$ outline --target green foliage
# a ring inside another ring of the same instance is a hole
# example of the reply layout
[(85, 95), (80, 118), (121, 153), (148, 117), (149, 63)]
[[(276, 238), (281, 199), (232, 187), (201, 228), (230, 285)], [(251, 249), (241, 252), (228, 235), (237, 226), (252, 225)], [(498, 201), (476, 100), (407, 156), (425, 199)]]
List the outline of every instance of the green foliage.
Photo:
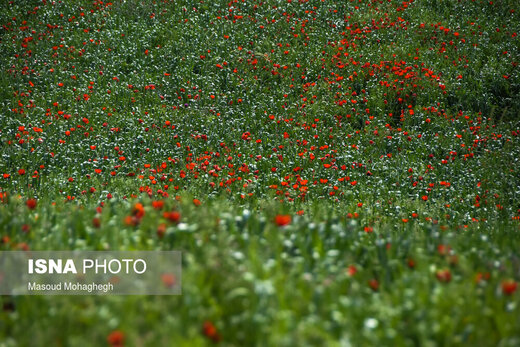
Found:
[[(178, 297), (1, 297), (0, 345), (116, 345), (122, 335), (127, 345), (278, 345), (489, 345), (512, 346), (520, 344), (519, 295), (515, 284), (519, 282), (520, 146), (519, 6), (516, 1), (316, 1), (212, 2), (121, 0), (113, 1), (13, 1), (0, 4), (2, 73), (0, 77), (0, 250), (181, 250), (183, 254), (183, 294)], [(137, 203), (144, 205), (144, 215), (138, 219), (131, 213)], [(169, 216), (172, 211), (180, 212), (180, 221)]]

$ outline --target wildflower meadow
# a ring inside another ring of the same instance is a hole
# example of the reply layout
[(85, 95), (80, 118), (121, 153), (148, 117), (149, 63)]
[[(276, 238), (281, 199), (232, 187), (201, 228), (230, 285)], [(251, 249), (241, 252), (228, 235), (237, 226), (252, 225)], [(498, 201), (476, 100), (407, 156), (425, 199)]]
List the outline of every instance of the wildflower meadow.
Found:
[[(214, 0), (7, 0), (0, 3), (0, 251), (150, 251), (182, 251), (182, 294), (175, 296), (133, 295), (44, 296), (0, 295), (0, 346), (437, 346), (520, 346), (520, 157), (520, 3), (515, 0)], [(165, 275), (163, 282), (171, 285), (177, 278)]]

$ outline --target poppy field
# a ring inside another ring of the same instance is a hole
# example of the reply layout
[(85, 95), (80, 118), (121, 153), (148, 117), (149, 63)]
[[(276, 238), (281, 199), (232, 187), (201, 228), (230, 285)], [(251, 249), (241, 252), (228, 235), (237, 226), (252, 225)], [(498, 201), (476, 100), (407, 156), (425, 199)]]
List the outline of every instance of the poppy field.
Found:
[(520, 346), (520, 124), (520, 4), (514, 0), (483, 1), (401, 0), (303, 0), (157, 1), (132, 0), (14, 1), (0, 3), (0, 58), (0, 250), (182, 250), (182, 296), (0, 296), (0, 346), (209, 346), (314, 346), (434, 346), (439, 345)]

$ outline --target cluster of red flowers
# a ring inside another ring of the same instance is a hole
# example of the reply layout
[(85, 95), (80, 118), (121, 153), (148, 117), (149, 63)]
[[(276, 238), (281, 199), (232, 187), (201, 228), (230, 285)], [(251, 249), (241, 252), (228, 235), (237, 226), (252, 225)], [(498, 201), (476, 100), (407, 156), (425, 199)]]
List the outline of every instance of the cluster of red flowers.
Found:
[(126, 225), (135, 226), (139, 225), (141, 221), (145, 214), (144, 206), (140, 203), (136, 203), (133, 207), (131, 213), (131, 215), (125, 217), (125, 223)]

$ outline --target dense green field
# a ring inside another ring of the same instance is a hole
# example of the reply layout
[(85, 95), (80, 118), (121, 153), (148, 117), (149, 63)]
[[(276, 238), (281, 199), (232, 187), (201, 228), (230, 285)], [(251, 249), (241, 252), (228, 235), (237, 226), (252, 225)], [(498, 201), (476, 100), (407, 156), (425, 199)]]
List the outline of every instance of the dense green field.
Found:
[(520, 5), (516, 0), (474, 1), (411, 0), (161, 1), (14, 1), (0, 4), (1, 39), (0, 108), (0, 250), (179, 250), (183, 252), (182, 296), (1, 296), (0, 346), (202, 346), (217, 343), (227, 346), (303, 346), (428, 345), (520, 346), (520, 152)]

